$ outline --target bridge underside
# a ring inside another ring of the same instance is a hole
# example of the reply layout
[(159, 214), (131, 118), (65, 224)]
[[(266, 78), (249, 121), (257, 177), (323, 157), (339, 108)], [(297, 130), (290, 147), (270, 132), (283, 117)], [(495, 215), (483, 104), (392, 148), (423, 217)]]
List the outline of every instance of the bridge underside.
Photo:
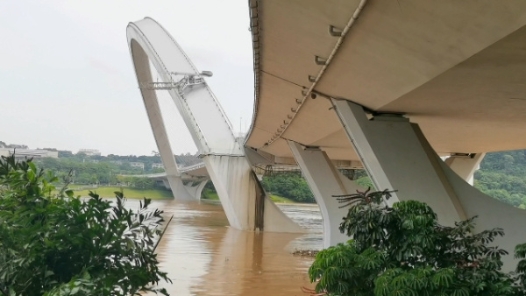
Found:
[[(486, 152), (526, 148), (526, 137), (520, 137), (526, 125), (526, 84), (522, 81), (526, 73), (526, 1), (426, 1), (416, 0), (382, 1), (334, 0), (323, 1), (309, 0), (286, 1), (272, 0), (250, 1), (255, 54), (256, 96), (256, 114), (247, 145), (280, 157), (292, 157), (285, 139), (311, 146), (322, 146), (331, 159), (354, 160), (358, 159), (328, 99), (319, 93), (314, 100), (304, 89), (355, 102), (374, 111), (403, 113), (420, 126), (435, 151), (443, 155), (458, 152)], [(361, 2), (366, 3), (345, 36), (334, 36), (329, 33), (332, 25), (339, 32), (349, 23)]]
[[(308, 180), (322, 210), (326, 231), (334, 231), (333, 215), (342, 215), (334, 207), (331, 195), (346, 193), (351, 187), (344, 184), (331, 163), (336, 160), (361, 161), (378, 189), (397, 189), (395, 200), (421, 200), (432, 206), (442, 223), (448, 225), (474, 215), (479, 215), (477, 230), (499, 227), (505, 228), (506, 238), (499, 244), (510, 251), (526, 237), (526, 231), (521, 226), (526, 220), (526, 212), (501, 203), (481, 193), (467, 183), (481, 158), (486, 152), (526, 148), (526, 84), (522, 81), (526, 73), (526, 1), (454, 1), (401, 0), (397, 1), (337, 0), (320, 1), (312, 0), (281, 1), (277, 0), (249, 0), (254, 53), (255, 89), (255, 115), (246, 145), (254, 150), (271, 155), (276, 159), (296, 158)], [(468, 155), (467, 159), (450, 159), (446, 165), (438, 156), (453, 155)], [(505, 268), (512, 269), (514, 258), (506, 257)], [(329, 244), (334, 244), (338, 237), (328, 234)]]

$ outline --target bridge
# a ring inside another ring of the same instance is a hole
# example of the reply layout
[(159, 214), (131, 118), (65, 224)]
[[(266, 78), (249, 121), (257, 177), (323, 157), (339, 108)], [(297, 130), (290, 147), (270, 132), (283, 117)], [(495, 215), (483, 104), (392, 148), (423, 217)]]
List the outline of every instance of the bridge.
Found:
[[(179, 176), (187, 192), (180, 193), (174, 198), (181, 200), (190, 200), (195, 201), (200, 200), (205, 185), (211, 180), (207, 170), (205, 163), (195, 156), (190, 162), (190, 164), (183, 161), (177, 156), (175, 156), (178, 167)], [(255, 155), (251, 155), (250, 149), (247, 153), (247, 158), (254, 162), (253, 170), (260, 181), (264, 175), (278, 174), (285, 172), (302, 172), (297, 164), (278, 164), (270, 160), (259, 154)], [(136, 175), (119, 175), (123, 177), (136, 177), (153, 179), (162, 183), (166, 189), (171, 189), (169, 181), (170, 178), (166, 172), (157, 173)], [(350, 162), (334, 162), (333, 164), (339, 171), (344, 172), (360, 168), (356, 163)]]
[[(185, 189), (179, 191), (177, 198), (181, 200), (199, 200), (203, 190), (210, 178), (205, 165), (200, 159), (196, 160), (200, 162), (195, 163), (195, 160), (190, 162), (192, 165), (179, 160), (176, 155), (176, 163), (180, 163), (177, 168), (180, 176), (169, 176), (166, 172), (149, 174), (135, 175), (120, 175), (124, 177), (132, 177), (149, 178), (163, 183), (164, 187), (171, 190), (170, 179), (172, 180), (172, 184), (174, 183)], [(174, 194), (178, 192), (174, 192)]]
[[(295, 232), (305, 231), (277, 208), (264, 191), (246, 156), (243, 144), (235, 136), (229, 121), (217, 100), (207, 85), (205, 78), (213, 74), (207, 71), (199, 72), (169, 33), (159, 24), (150, 17), (129, 24), (127, 28), (128, 43), (140, 89), (153, 132), (166, 173), (169, 185), (175, 197), (179, 199), (193, 199), (183, 182), (184, 169), (178, 167), (170, 144), (157, 97), (157, 91), (167, 91), (182, 117), (197, 147), (208, 174), (215, 187), (230, 225), (235, 228), (245, 230)], [(152, 70), (159, 73), (161, 81), (153, 81)]]
[[(397, 189), (394, 200), (419, 200), (427, 203), (437, 212), (440, 222), (446, 225), (478, 215), (476, 231), (502, 226), (506, 235), (500, 246), (510, 251), (526, 237), (526, 230), (522, 225), (526, 219), (526, 212), (509, 206), (481, 193), (466, 182), (486, 152), (526, 148), (526, 89), (523, 78), (526, 73), (526, 1), (423, 1), (419, 0), (385, 1), (350, 0), (304, 1), (248, 0), (254, 53), (255, 109), (253, 122), (245, 145), (256, 151), (273, 155), (276, 159), (293, 158), (298, 162), (322, 210), (327, 246), (345, 239), (337, 234), (337, 225), (344, 213), (338, 211), (332, 195), (351, 193), (357, 188), (338, 174), (329, 160), (361, 161), (378, 189)], [(509, 256), (504, 261), (509, 268), (513, 259)], [(444, 163), (440, 157), (449, 157)]]
[[(367, 170), (377, 188), (397, 189), (393, 200), (418, 200), (428, 203), (437, 213), (442, 224), (449, 225), (475, 215), (479, 216), (476, 231), (501, 226), (507, 234), (500, 247), (511, 250), (526, 237), (526, 229), (520, 226), (526, 219), (526, 212), (509, 206), (481, 193), (468, 183), (475, 169), (487, 152), (526, 148), (526, 99), (525, 76), (526, 2), (518, 1), (437, 1), (406, 0), (402, 1), (333, 0), (309, 1), (248, 0), (254, 56), (255, 102), (253, 123), (245, 142), (241, 144), (230, 135), (228, 122), (206, 84), (204, 72), (198, 72), (189, 62), (173, 39), (151, 19), (130, 23), (127, 33), (139, 84), (153, 87), (147, 62), (149, 58), (163, 77), (163, 82), (172, 96), (179, 110), (189, 110), (202, 121), (182, 112), (185, 122), (198, 144), (211, 137), (220, 145), (197, 145), (216, 188), (226, 187), (219, 194), (231, 225), (241, 229), (249, 229), (259, 222), (235, 223), (239, 211), (249, 213), (245, 221), (257, 220), (261, 200), (254, 197), (259, 190), (255, 176), (247, 182), (251, 165), (268, 162), (299, 165), (315, 196), (324, 219), (324, 245), (329, 246), (346, 239), (336, 229), (345, 210), (339, 209), (332, 195), (349, 194), (360, 188), (337, 171), (335, 163), (347, 163)], [(172, 155), (164, 137), (154, 90), (142, 86), (141, 91), (161, 155)], [(239, 175), (230, 169), (236, 160), (243, 169)], [(177, 169), (169, 166), (168, 175), (178, 176)], [(264, 211), (267, 216), (267, 205), (278, 213), (265, 198)], [(243, 193), (235, 191), (234, 187), (251, 188)], [(504, 260), (506, 266), (511, 267), (511, 255)], [(198, 87), (188, 93), (181, 94), (187, 87)], [(275, 225), (264, 230), (284, 230)], [(225, 121), (224, 128), (216, 124)]]

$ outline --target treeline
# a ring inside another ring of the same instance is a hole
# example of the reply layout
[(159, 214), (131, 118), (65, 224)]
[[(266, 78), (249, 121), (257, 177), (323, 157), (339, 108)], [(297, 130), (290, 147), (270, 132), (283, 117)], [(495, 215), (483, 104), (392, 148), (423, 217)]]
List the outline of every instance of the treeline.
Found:
[[(119, 175), (135, 175), (164, 172), (163, 168), (154, 168), (152, 164), (161, 163), (159, 155), (147, 156), (121, 156), (111, 154), (107, 156), (88, 156), (82, 153), (73, 154), (66, 151), (59, 151), (59, 158), (46, 158), (35, 160), (42, 167), (52, 171), (61, 178), (71, 177), (70, 181), (74, 184), (88, 185), (92, 184), (103, 185), (114, 185), (127, 186), (142, 189), (157, 187), (156, 182), (150, 179), (131, 177), (123, 177)], [(526, 150), (488, 153), (482, 162), (480, 168), (475, 174), (474, 186), (488, 195), (517, 207), (526, 209)], [(280, 172), (272, 175), (263, 177), (262, 185), (267, 192), (299, 202), (308, 203), (315, 203), (313, 195), (305, 180), (299, 172)], [(355, 170), (352, 177), (358, 184), (365, 188), (374, 186), (364, 170)], [(191, 165), (196, 157), (188, 153), (177, 156), (177, 162), (184, 165)], [(144, 169), (131, 166), (132, 162), (139, 162), (144, 164)], [(210, 183), (209, 188), (213, 192), (213, 187)]]
[(135, 179), (143, 179), (141, 178), (127, 178), (119, 176), (121, 175), (135, 175), (158, 172), (162, 172), (164, 169), (151, 169), (151, 164), (149, 170), (131, 166), (130, 162), (145, 162), (145, 168), (147, 167), (146, 163), (152, 163), (160, 162), (160, 158), (155, 156), (126, 157), (122, 157), (89, 156), (76, 154), (68, 157), (50, 158), (44, 158), (35, 160), (41, 167), (53, 172), (64, 181), (67, 177), (72, 184), (81, 184), (85, 185), (89, 184), (108, 185), (128, 185), (136, 182), (142, 184), (137, 188), (145, 188), (144, 182), (152, 184), (156, 182), (149, 182)]
[[(115, 186), (124, 186), (139, 189), (165, 188), (152, 179), (133, 176), (122, 176), (125, 175), (138, 175), (164, 172), (163, 168), (156, 167), (154, 164), (161, 164), (161, 157), (157, 154), (150, 156), (134, 156), (136, 155), (122, 156), (111, 154), (107, 156), (93, 155), (87, 155), (83, 153), (74, 154), (68, 151), (59, 151), (59, 158), (45, 158), (33, 160), (41, 167), (53, 172), (63, 182), (70, 182), (71, 184), (84, 185)], [(176, 162), (185, 165), (194, 161), (196, 157), (188, 153), (176, 156)], [(141, 167), (133, 166), (139, 164)]]
[(481, 163), (480, 169), (475, 174), (475, 179), (474, 186), (483, 192), (497, 199), (510, 204), (514, 206), (526, 209), (526, 150), (519, 150), (515, 151), (497, 152), (487, 154)]

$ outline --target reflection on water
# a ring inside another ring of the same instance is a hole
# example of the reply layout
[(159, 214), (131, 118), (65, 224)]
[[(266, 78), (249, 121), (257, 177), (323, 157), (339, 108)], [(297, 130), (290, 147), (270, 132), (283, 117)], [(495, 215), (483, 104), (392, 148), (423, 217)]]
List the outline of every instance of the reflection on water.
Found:
[[(283, 211), (294, 220), (311, 231), (307, 234), (259, 233), (240, 231), (228, 227), (228, 223), (220, 204), (204, 203), (184, 203), (171, 201), (155, 201), (152, 206), (164, 210), (168, 216), (175, 215), (157, 249), (158, 255), (162, 265), (162, 270), (167, 272), (173, 283), (161, 283), (173, 295), (307, 295), (301, 292), (301, 287), (312, 287), (308, 279), (307, 270), (314, 259), (290, 255), (296, 249), (322, 249), (321, 217), (317, 206), (305, 205), (280, 205)], [(129, 201), (129, 205), (133, 207), (133, 201)]]

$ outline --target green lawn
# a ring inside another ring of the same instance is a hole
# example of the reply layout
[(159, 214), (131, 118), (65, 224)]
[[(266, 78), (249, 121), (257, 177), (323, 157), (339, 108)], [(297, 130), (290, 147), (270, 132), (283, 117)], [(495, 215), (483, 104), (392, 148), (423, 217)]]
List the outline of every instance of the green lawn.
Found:
[(271, 193), (270, 197), (273, 202), (278, 203), (296, 203), (296, 202), (290, 199), (276, 195), (272, 194)]
[[(172, 192), (168, 190), (156, 189), (146, 189), (146, 190), (127, 188), (122, 188), (125, 197), (132, 199), (140, 199), (144, 197), (151, 199), (168, 199), (173, 198)], [(121, 189), (120, 187), (101, 187), (91, 190), (98, 194), (102, 197), (115, 197), (114, 191), (120, 191)], [(74, 191), (76, 197), (77, 195), (84, 196), (88, 196), (89, 190), (81, 190), (79, 191)], [(74, 190), (76, 188), (70, 188)]]

